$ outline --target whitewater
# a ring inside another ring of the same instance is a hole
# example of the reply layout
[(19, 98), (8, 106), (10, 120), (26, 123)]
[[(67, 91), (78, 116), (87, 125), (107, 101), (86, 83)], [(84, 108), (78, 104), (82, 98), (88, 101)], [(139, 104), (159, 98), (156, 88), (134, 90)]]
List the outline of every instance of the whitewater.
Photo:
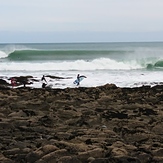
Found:
[[(111, 83), (115, 84), (120, 87), (136, 87), (144, 85), (148, 85), (153, 86), (159, 84), (163, 84), (163, 42), (152, 42), (148, 43), (142, 42), (140, 43), (83, 43), (39, 44), (0, 44), (0, 78), (10, 82), (10, 78), (14, 76), (32, 76), (37, 80), (41, 79), (42, 75), (49, 76), (54, 76), (61, 77), (61, 79), (46, 78), (49, 84), (53, 85), (53, 88), (58, 88), (77, 87), (72, 83), (76, 78), (77, 74), (84, 75), (88, 77), (81, 82), (80, 86), (85, 87), (99, 86), (104, 84)], [(41, 83), (35, 81), (32, 87), (41, 87)]]

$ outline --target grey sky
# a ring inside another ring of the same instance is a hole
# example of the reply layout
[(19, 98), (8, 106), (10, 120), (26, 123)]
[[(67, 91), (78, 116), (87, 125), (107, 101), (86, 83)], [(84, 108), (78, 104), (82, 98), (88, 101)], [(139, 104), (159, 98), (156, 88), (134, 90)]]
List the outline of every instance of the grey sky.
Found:
[(73, 42), (96, 41), (94, 42), (103, 41), (163, 41), (163, 0), (45, 0), (0, 0), (0, 4), (1, 8), (0, 13), (0, 42)]

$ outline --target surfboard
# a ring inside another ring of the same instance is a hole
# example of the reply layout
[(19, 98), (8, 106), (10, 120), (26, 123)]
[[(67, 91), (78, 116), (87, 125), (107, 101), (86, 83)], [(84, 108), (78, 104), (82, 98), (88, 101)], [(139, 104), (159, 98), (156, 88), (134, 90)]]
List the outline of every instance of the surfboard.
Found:
[(84, 76), (80, 76), (79, 78), (79, 82), (77, 78), (73, 83), (74, 84), (78, 84), (76, 83), (80, 82), (85, 78), (87, 77)]

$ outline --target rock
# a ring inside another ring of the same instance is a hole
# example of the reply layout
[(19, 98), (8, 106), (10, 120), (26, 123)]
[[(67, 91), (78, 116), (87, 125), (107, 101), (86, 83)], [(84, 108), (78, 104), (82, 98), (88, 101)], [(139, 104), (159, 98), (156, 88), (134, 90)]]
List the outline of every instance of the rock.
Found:
[(0, 162), (3, 163), (16, 163), (14, 161), (10, 159), (5, 157), (1, 152), (0, 154)]
[(44, 154), (47, 154), (55, 151), (59, 149), (55, 146), (53, 145), (46, 145), (42, 147), (42, 152), (43, 150)]
[(31, 153), (27, 154), (26, 159), (26, 161), (30, 163), (35, 163), (38, 159), (39, 161), (40, 155), (38, 153), (34, 152), (29, 152)]
[(127, 156), (128, 154), (129, 153), (125, 150), (127, 149), (121, 148), (113, 148), (111, 152), (111, 155), (114, 156)]
[(41, 159), (47, 162), (51, 162), (55, 161), (62, 156), (66, 156), (69, 155), (67, 151), (68, 150), (62, 149), (61, 150), (57, 150), (48, 154), (43, 156)]
[(39, 89), (35, 88), (31, 89), (22, 87), (17, 89), (0, 87), (0, 148), (1, 152), (0, 157), (0, 162), (19, 163), (19, 162), (36, 163), (74, 162), (103, 163), (108, 162), (115, 163), (120, 162), (124, 163), (129, 162), (137, 163), (142, 162), (163, 162), (163, 135), (162, 131), (163, 125), (163, 111), (162, 107), (163, 101), (163, 86), (150, 87), (146, 86), (137, 88), (119, 88), (112, 84), (108, 84), (103, 86), (89, 88), (81, 87), (77, 88), (55, 89)]
[(8, 84), (5, 80), (1, 79), (0, 80), (0, 86), (3, 86), (1, 87), (5, 86), (9, 86), (9, 82)]
[(163, 157), (163, 148), (161, 148), (156, 150), (155, 150), (152, 152), (154, 156), (159, 157)]
[(163, 126), (163, 122), (160, 123), (155, 125), (152, 129), (153, 132), (159, 135), (163, 135), (163, 131), (162, 130)]
[(57, 160), (57, 163), (82, 163), (77, 157), (71, 156), (64, 156), (60, 158)]

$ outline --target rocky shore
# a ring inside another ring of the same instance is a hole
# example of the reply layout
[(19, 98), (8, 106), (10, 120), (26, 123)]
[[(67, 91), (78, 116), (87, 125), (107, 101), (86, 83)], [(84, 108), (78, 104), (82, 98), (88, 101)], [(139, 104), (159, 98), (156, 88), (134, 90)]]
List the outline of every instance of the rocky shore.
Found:
[(0, 87), (0, 162), (3, 163), (120, 163), (159, 163), (163, 162), (163, 86), (159, 85), (153, 87), (147, 86), (136, 88), (120, 88), (113, 84), (108, 84), (103, 86), (91, 88), (80, 87), (78, 88), (54, 89), (43, 89), (23, 87), (15, 89), (4, 87)]

